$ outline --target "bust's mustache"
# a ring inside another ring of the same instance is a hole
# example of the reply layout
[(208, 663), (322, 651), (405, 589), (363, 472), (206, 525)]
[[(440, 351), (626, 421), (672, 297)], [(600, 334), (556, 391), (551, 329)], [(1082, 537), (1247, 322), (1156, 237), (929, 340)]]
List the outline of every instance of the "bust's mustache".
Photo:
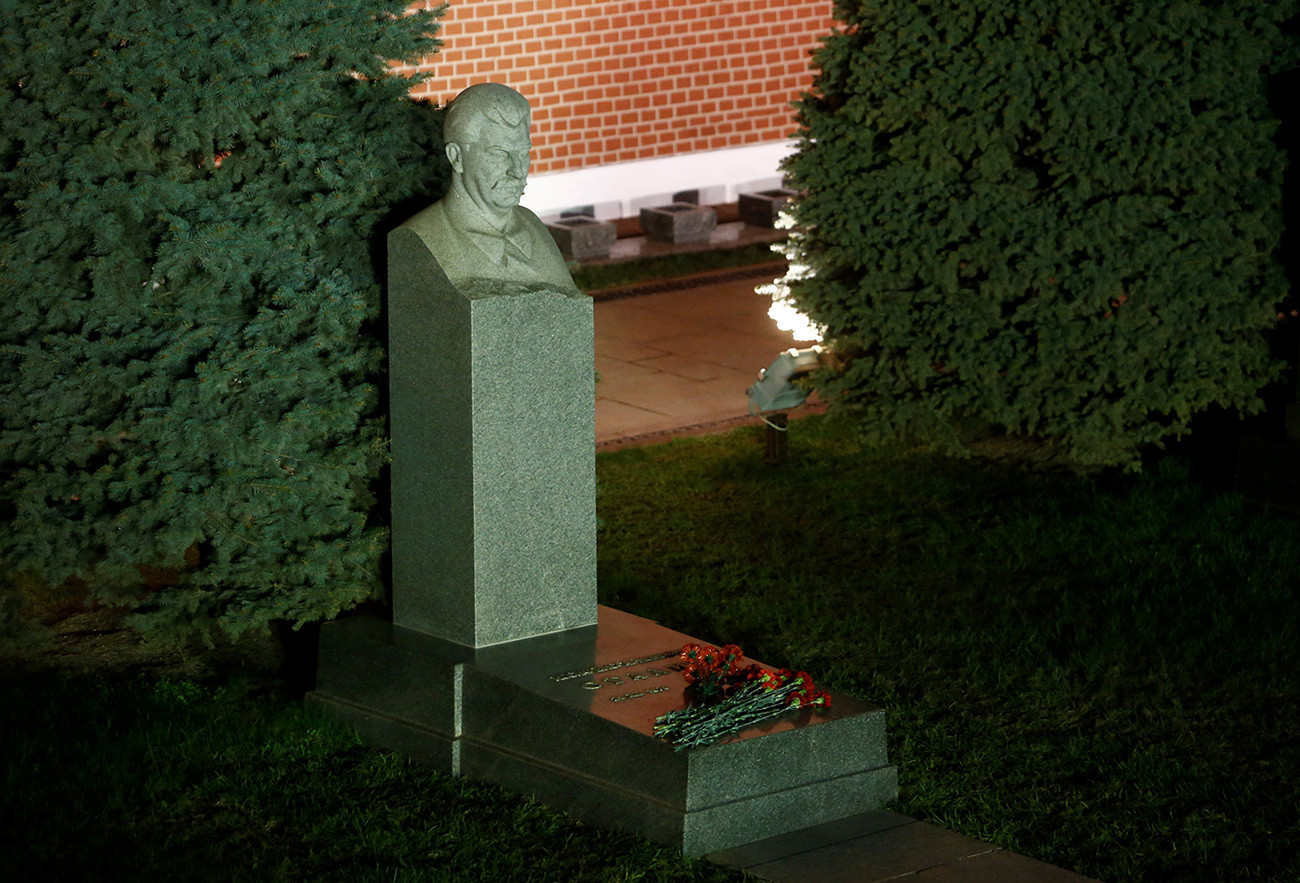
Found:
[(505, 177), (493, 184), (491, 189), (495, 194), (502, 195), (509, 195), (516, 199), (522, 196), (525, 189), (525, 181), (517, 178)]

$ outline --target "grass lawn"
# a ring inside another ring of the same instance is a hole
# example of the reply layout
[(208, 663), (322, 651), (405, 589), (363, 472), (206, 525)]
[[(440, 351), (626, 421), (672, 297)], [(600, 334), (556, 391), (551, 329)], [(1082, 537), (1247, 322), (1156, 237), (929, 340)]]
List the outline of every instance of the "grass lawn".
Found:
[(756, 658), (807, 670), (820, 680), (887, 708), (891, 758), (900, 766), (900, 811), (1104, 880), (1299, 880), (1300, 874), (1300, 614), (1295, 601), (1300, 571), (1300, 524), (1248, 513), (1238, 498), (1208, 498), (1173, 460), (1157, 463), (1146, 476), (1085, 479), (975, 461), (953, 461), (906, 449), (863, 450), (834, 419), (811, 418), (793, 425), (790, 462), (774, 469), (761, 463), (758, 430), (613, 453), (601, 461), (600, 585), (606, 602), (706, 638), (738, 642)]
[(584, 828), (532, 801), (422, 769), (395, 755), (363, 748), (353, 734), (318, 709), (307, 708), (262, 681), (237, 679), (207, 684), (163, 678), (96, 679), (31, 676), (0, 683), (0, 731), (7, 761), (0, 778), (0, 812), (8, 821), (0, 830), (0, 878), (18, 881), (412, 881), (507, 881), (737, 880), (738, 876), (634, 837)]
[[(1300, 880), (1300, 657), (1296, 592), (1300, 524), (1247, 511), (1235, 497), (1207, 497), (1172, 460), (1142, 476), (1085, 479), (899, 449), (863, 449), (848, 428), (832, 418), (794, 422), (787, 463), (765, 466), (757, 429), (605, 454), (598, 458), (601, 600), (707, 640), (736, 642), (765, 662), (807, 669), (819, 681), (885, 707), (903, 794), (896, 810), (1108, 881)], [(332, 721), (291, 701), (275, 682), (222, 677), (202, 682), (151, 677), (84, 678), (45, 674), (0, 678), (0, 816), (0, 854), (12, 879), (493, 880), (739, 880), (740, 876), (628, 837), (576, 825), (526, 800), (422, 770), (394, 756), (365, 749)]]

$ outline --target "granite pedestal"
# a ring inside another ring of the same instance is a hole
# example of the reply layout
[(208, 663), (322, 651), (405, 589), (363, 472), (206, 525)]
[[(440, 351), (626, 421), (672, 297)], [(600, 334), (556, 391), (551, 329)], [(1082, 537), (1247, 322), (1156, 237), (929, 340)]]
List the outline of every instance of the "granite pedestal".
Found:
[(661, 206), (641, 209), (639, 215), (640, 224), (646, 236), (655, 240), (673, 243), (707, 242), (717, 225), (717, 212), (711, 207), (679, 202)]
[(797, 191), (785, 188), (778, 188), (764, 191), (741, 193), (738, 197), (738, 211), (742, 221), (748, 225), (770, 228), (774, 227), (781, 212), (789, 201), (797, 195)]
[(589, 217), (570, 217), (548, 222), (547, 226), (562, 254), (568, 260), (583, 260), (608, 257), (617, 238), (617, 229), (613, 223), (600, 221)]
[(482, 286), (465, 290), (454, 288), (419, 236), (403, 227), (389, 234), (389, 344), (392, 451), (392, 599), (394, 622), (459, 644), (482, 646), (593, 624), (596, 606), (596, 558), (593, 315), (590, 297), (533, 286)]
[(829, 710), (798, 709), (710, 746), (679, 751), (651, 734), (655, 718), (686, 703), (677, 652), (694, 639), (639, 617), (601, 607), (598, 625), (474, 650), (365, 616), (343, 620), (322, 627), (317, 688), (308, 699), (329, 707), (353, 724), (370, 744), (399, 751), (451, 773), (506, 786), (587, 820), (677, 846), (690, 855), (703, 854), (880, 807), (897, 796), (897, 770), (886, 762), (884, 712), (835, 693)]

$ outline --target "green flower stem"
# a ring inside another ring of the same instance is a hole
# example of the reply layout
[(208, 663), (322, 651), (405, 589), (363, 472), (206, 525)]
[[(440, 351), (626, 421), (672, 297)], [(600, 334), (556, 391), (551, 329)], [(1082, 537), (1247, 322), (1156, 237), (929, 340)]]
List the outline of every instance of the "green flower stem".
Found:
[(723, 702), (712, 706), (696, 706), (667, 713), (656, 719), (654, 734), (671, 742), (677, 750), (706, 745), (719, 739), (778, 716), (790, 708), (790, 698), (803, 684), (795, 680), (771, 690), (758, 682), (747, 685)]

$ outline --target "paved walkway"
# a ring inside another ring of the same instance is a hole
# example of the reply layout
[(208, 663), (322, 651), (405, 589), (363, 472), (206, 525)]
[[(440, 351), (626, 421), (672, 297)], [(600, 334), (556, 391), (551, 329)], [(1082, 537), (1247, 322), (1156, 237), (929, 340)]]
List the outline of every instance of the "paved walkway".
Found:
[(745, 390), (757, 379), (758, 372), (785, 350), (798, 345), (787, 332), (780, 331), (766, 314), (770, 299), (755, 293), (755, 286), (771, 281), (782, 272), (779, 264), (766, 268), (713, 275), (712, 283), (639, 295), (651, 285), (629, 289), (595, 303), (595, 353), (599, 380), (596, 391), (596, 441), (602, 449), (639, 441), (648, 441), (746, 421), (749, 412)]
[[(781, 274), (780, 265), (634, 287), (596, 296), (595, 313), (597, 383), (596, 432), (599, 450), (730, 428), (757, 419), (749, 416), (745, 390), (779, 353), (791, 347), (808, 345), (777, 329), (766, 313), (770, 301), (753, 290)], [(709, 855), (714, 863), (743, 870), (761, 879), (789, 883), (870, 883), (907, 878), (958, 883), (1086, 883), (1088, 878), (883, 809)], [(736, 229), (724, 224), (720, 235), (735, 239)], [(626, 253), (639, 246), (619, 241)]]
[(878, 810), (709, 855), (708, 860), (778, 883), (877, 883), (914, 880), (938, 883), (1089, 883), (1089, 878), (887, 810)]

